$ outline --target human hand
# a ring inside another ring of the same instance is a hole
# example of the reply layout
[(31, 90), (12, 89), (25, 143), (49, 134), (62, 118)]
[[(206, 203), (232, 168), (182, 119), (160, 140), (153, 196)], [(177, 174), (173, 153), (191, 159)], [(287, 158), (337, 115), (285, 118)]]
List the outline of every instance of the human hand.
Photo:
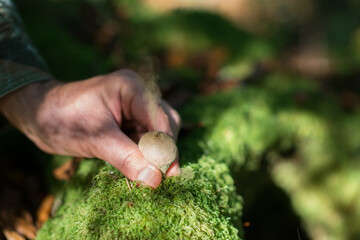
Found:
[[(99, 76), (78, 82), (66, 83), (51, 81), (34, 83), (13, 92), (0, 99), (0, 109), (9, 120), (13, 124), (36, 144), (39, 148), (48, 153), (81, 157), (102, 159), (110, 163), (131, 180), (138, 180), (151, 187), (155, 188), (161, 183), (162, 175), (159, 169), (145, 160), (136, 143), (144, 133), (155, 130), (143, 97), (144, 88), (137, 74), (129, 70), (121, 70), (110, 74)], [(180, 117), (177, 112), (168, 105), (165, 101), (161, 101), (157, 110), (157, 130), (164, 132), (176, 139), (180, 125)], [(179, 165), (177, 160), (172, 165), (167, 172), (167, 176), (177, 175), (179, 171)]]

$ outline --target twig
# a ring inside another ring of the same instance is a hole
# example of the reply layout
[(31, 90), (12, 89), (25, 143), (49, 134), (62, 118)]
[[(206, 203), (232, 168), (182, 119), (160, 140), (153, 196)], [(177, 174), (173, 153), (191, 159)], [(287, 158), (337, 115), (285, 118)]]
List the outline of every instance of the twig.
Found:
[(221, 191), (226, 187), (228, 187), (226, 186), (224, 187), (223, 187), (215, 191), (214, 194), (220, 192)]
[(130, 191), (132, 191), (131, 187), (127, 178), (125, 177), (127, 185)]
[(299, 230), (298, 226), (297, 229), (298, 239), (301, 240)]

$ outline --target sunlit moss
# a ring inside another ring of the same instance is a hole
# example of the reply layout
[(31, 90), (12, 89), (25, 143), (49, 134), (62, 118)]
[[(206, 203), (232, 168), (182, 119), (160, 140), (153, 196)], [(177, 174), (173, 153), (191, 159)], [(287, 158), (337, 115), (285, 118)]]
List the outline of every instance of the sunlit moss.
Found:
[[(359, 147), (360, 127), (357, 123), (360, 113), (348, 114), (339, 108), (331, 97), (320, 92), (315, 84), (306, 80), (278, 75), (272, 75), (262, 85), (235, 89), (229, 92), (199, 98), (188, 105), (181, 112), (185, 125), (190, 129), (179, 138), (180, 161), (182, 165), (182, 176), (166, 179), (156, 191), (132, 184), (132, 190), (129, 189), (123, 176), (107, 164), (94, 160), (84, 161), (72, 182), (68, 184), (61, 197), (62, 203), (55, 217), (46, 223), (39, 233), (38, 239), (117, 239), (151, 239), (155, 237), (163, 239), (177, 238), (184, 239), (190, 238), (201, 239), (235, 239), (242, 236), (241, 227), (242, 200), (236, 193), (233, 178), (239, 181), (239, 173), (249, 170), (254, 171), (266, 160), (268, 167), (268, 171), (274, 182), (288, 194), (295, 212), (299, 215), (309, 236), (318, 239), (356, 239), (360, 234), (356, 224), (360, 219), (360, 204), (355, 200), (360, 198)], [(247, 185), (254, 188), (252, 192), (263, 191), (250, 183), (237, 182), (238, 186)]]
[[(74, 182), (70, 184), (62, 197), (63, 204), (58, 211), (56, 217), (46, 223), (38, 234), (37, 239), (172, 239), (238, 239), (238, 230), (232, 226), (230, 219), (234, 222), (239, 221), (242, 206), (241, 199), (236, 195), (234, 185), (227, 166), (217, 162), (209, 157), (203, 157), (196, 163), (183, 168), (181, 176), (169, 178), (156, 190), (141, 186), (137, 188), (136, 183), (131, 183), (131, 190), (127, 187), (126, 178), (108, 164), (102, 163), (97, 160), (87, 160), (81, 166), (75, 177)], [(90, 167), (94, 168), (100, 166), (100, 171), (94, 176), (84, 174)]]

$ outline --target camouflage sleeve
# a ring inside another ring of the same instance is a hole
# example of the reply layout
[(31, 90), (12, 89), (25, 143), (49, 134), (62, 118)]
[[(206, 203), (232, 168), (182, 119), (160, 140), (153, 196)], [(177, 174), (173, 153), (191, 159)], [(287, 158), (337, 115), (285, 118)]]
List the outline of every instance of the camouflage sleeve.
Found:
[(5, 95), (19, 88), (31, 83), (44, 80), (48, 80), (52, 78), (45, 63), (31, 43), (25, 32), (21, 19), (18, 14), (12, 0), (0, 0), (0, 98)]

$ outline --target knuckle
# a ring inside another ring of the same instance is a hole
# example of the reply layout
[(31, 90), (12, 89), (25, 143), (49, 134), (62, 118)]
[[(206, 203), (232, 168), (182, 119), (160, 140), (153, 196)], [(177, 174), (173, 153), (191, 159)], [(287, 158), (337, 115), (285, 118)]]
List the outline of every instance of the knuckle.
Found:
[(127, 87), (131, 88), (132, 89), (137, 89), (141, 88), (143, 84), (142, 83), (139, 76), (134, 72), (131, 70), (120, 70), (118, 75), (117, 76), (119, 80), (120, 78), (120, 83)]
[(110, 74), (105, 77), (104, 76), (102, 81), (105, 81), (104, 87), (109, 91), (113, 91), (115, 90), (122, 89), (129, 95), (133, 95), (130, 93), (142, 92), (144, 88), (143, 83), (138, 75), (134, 71), (127, 69), (122, 69), (124, 70), (119, 70)]
[(126, 79), (131, 81), (132, 82), (136, 82), (140, 80), (140, 78), (138, 74), (134, 71), (129, 69), (121, 69), (123, 70), (119, 70), (113, 73), (116, 77), (120, 77), (122, 79)]
[(126, 76), (132, 78), (138, 78), (138, 74), (134, 71), (130, 69), (120, 69), (122, 70), (118, 70), (117, 72), (119, 75)]

